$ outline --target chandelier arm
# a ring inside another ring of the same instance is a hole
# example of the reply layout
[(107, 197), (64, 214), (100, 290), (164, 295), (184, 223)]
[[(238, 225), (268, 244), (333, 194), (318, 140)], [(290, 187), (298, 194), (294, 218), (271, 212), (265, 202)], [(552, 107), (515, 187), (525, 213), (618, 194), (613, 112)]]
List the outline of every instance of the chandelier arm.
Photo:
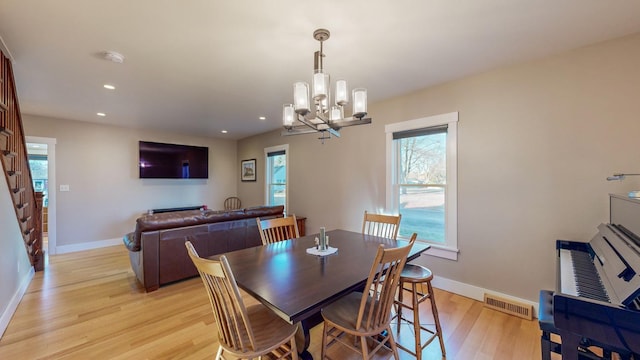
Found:
[(324, 113), (317, 113), (315, 117), (316, 118), (320, 120), (325, 124), (330, 125), (331, 121), (326, 117), (325, 117)]
[(300, 115), (298, 117), (298, 121), (302, 123), (303, 125), (308, 127), (314, 130), (315, 131), (321, 131), (318, 128), (317, 124), (312, 123), (307, 117)]
[(297, 135), (304, 134), (316, 133), (320, 131), (318, 131), (308, 127), (305, 125), (296, 125), (282, 131), (281, 134), (283, 136)]
[(372, 119), (370, 118), (354, 119), (353, 117), (349, 117), (344, 119), (332, 121), (330, 125), (333, 128), (338, 128), (358, 125), (369, 124), (372, 122)]

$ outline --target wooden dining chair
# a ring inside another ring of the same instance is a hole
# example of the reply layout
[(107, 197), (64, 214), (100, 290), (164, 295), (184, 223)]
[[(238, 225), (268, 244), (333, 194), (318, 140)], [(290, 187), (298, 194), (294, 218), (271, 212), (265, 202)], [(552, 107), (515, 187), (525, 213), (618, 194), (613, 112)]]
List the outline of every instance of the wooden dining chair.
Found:
[(226, 257), (223, 255), (217, 260), (204, 259), (199, 257), (191, 242), (187, 241), (185, 244), (189, 255), (198, 270), (208, 295), (215, 319), (218, 332), (219, 347), (215, 359), (225, 359), (224, 355), (228, 353), (235, 358), (250, 359), (268, 354), (273, 355), (277, 359), (298, 359), (295, 337), (297, 330), (297, 325), (290, 324), (278, 316), (270, 309), (260, 303), (246, 307), (240, 293)]
[(233, 210), (240, 209), (241, 207), (241, 200), (237, 197), (229, 197), (224, 200), (224, 210)]
[(394, 215), (373, 214), (369, 213), (365, 209), (362, 229), (362, 233), (372, 235), (394, 239), (396, 240), (402, 215), (400, 214), (396, 216)]
[(263, 245), (265, 245), (276, 242), (300, 237), (295, 214), (287, 217), (262, 220), (258, 217), (256, 219)]
[[(322, 342), (321, 359), (325, 359), (329, 347), (339, 343), (361, 354), (363, 359), (369, 359), (388, 342), (396, 360), (399, 360), (397, 348), (391, 329), (391, 310), (399, 283), (401, 271), (405, 265), (409, 252), (415, 241), (417, 234), (413, 233), (408, 246), (396, 248), (386, 248), (380, 244), (370, 271), (365, 289), (376, 288), (379, 292), (353, 292), (332, 303), (321, 310), (324, 321), (324, 326)], [(370, 351), (368, 347), (367, 338), (377, 345)], [(360, 348), (355, 345), (351, 338), (345, 335), (350, 335), (359, 340)]]

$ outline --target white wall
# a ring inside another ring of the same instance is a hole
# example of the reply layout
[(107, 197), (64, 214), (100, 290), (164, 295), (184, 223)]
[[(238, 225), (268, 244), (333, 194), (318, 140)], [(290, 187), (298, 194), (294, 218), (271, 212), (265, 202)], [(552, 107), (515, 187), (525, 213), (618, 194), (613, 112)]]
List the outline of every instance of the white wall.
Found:
[[(237, 183), (236, 141), (216, 139), (158, 132), (27, 115), (22, 116), (27, 136), (35, 136), (56, 138), (56, 189), (49, 189), (56, 192), (57, 228), (57, 250), (77, 250), (89, 247), (116, 243), (128, 232), (133, 231), (136, 218), (148, 209), (190, 206), (206, 204), (213, 209), (221, 208), (225, 197), (236, 195)], [(209, 179), (139, 179), (138, 168), (138, 144), (140, 140), (202, 146), (209, 146)], [(69, 185), (70, 191), (60, 192), (60, 185)]]
[(259, 158), (258, 183), (239, 183), (238, 190), (243, 202), (262, 203), (264, 196), (264, 147), (288, 143), (290, 147), (290, 212), (307, 217), (308, 233), (318, 232), (319, 226), (360, 230), (363, 211), (383, 209), (385, 202), (385, 124), (459, 111), (458, 144), (458, 229), (460, 254), (458, 262), (425, 256), (420, 259), (440, 277), (536, 302), (538, 289), (555, 287), (555, 239), (589, 240), (597, 231), (597, 224), (608, 221), (608, 193), (622, 193), (640, 187), (639, 179), (629, 178), (623, 182), (607, 182), (606, 177), (616, 172), (638, 172), (640, 168), (640, 142), (636, 141), (640, 130), (640, 34), (575, 50), (552, 57), (488, 72), (368, 106), (373, 124), (342, 129), (342, 138), (326, 141), (323, 146), (314, 134), (282, 138), (278, 131), (241, 140), (238, 144), (238, 158)]
[[(4, 180), (0, 180), (0, 220), (2, 231), (0, 238), (0, 334), (1, 337), (9, 322), (33, 274), (31, 266), (26, 252), (24, 243), (16, 216), (7, 182)], [(0, 161), (0, 170), (3, 168), (2, 161)]]

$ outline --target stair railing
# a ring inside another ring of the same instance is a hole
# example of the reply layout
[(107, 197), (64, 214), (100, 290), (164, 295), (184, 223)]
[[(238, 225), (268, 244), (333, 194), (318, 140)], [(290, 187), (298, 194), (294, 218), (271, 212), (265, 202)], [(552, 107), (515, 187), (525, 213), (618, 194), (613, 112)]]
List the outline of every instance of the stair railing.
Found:
[(25, 246), (30, 260), (36, 271), (42, 270), (44, 266), (44, 254), (42, 248), (42, 193), (37, 197), (33, 187), (31, 172), (29, 165), (24, 131), (21, 116), (12, 69), (11, 61), (0, 50), (0, 158), (4, 165), (4, 173), (15, 209), (16, 217), (20, 227)]

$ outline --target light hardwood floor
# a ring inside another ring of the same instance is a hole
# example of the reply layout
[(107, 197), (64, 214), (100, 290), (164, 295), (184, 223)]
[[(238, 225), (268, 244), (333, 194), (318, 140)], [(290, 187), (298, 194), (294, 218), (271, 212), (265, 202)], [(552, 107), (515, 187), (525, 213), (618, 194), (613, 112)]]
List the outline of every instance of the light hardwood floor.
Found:
[[(0, 359), (212, 359), (217, 349), (216, 331), (207, 297), (200, 279), (196, 278), (161, 287), (158, 291), (147, 293), (138, 285), (129, 264), (127, 251), (122, 245), (102, 249), (52, 256), (45, 271), (36, 274), (0, 342)], [(436, 289), (436, 298), (442, 324), (448, 359), (540, 359), (539, 332), (537, 321), (524, 320), (485, 308), (480, 302)], [(313, 328), (310, 350), (315, 359), (320, 359), (321, 325)], [(423, 353), (425, 359), (442, 359), (436, 339)], [(334, 349), (333, 359), (357, 359), (349, 350)], [(422, 318), (429, 319), (430, 313), (427, 306), (423, 306)], [(389, 353), (382, 353), (377, 359), (393, 358)], [(400, 350), (401, 359), (411, 359), (409, 355)]]

